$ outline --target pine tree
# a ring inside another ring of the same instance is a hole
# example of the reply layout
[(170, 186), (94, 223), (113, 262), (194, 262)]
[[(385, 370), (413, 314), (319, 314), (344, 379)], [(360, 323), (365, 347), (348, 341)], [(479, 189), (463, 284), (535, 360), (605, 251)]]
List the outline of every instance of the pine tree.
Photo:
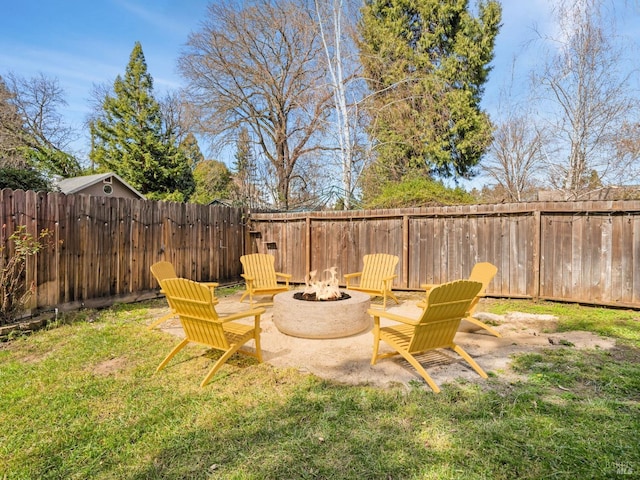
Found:
[(114, 82), (113, 95), (106, 94), (102, 105), (103, 109), (99, 118), (91, 124), (92, 148), (89, 158), (104, 171), (114, 171), (142, 193), (153, 199), (167, 199), (181, 201), (188, 199), (195, 187), (191, 170), (185, 152), (178, 146), (173, 132), (167, 132), (164, 127), (160, 107), (153, 95), (153, 80), (148, 71), (141, 44), (137, 41), (131, 53), (124, 77), (118, 76)]
[(194, 170), (200, 162), (204, 161), (204, 157), (201, 151), (196, 138), (193, 133), (189, 132), (181, 143), (180, 147), (183, 151), (187, 159), (187, 161), (191, 169)]
[(416, 169), (433, 176), (468, 176), (490, 143), (491, 137), (491, 124), (487, 114), (480, 109), (483, 86), (487, 79), (493, 54), (494, 41), (499, 29), (502, 8), (496, 0), (480, 3), (478, 19), (469, 12), (468, 0), (367, 0), (362, 10), (360, 53), (366, 79), (372, 92), (372, 101), (368, 107), (372, 119), (370, 131), (378, 155), (376, 184), (380, 179), (397, 181)]
[(252, 187), (253, 173), (255, 167), (251, 147), (249, 134), (247, 128), (242, 128), (239, 133), (236, 145), (236, 152), (233, 167), (235, 174), (236, 181), (238, 185), (240, 203), (244, 206), (251, 206), (252, 192), (256, 187)]

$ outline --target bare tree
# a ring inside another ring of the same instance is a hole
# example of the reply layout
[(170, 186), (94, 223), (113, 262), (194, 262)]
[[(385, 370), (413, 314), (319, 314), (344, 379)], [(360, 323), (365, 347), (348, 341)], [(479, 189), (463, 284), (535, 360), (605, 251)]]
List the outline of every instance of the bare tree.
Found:
[(163, 121), (163, 128), (165, 135), (173, 137), (177, 143), (184, 141), (188, 134), (194, 130), (194, 121), (191, 117), (189, 108), (186, 103), (183, 93), (179, 91), (170, 91), (165, 94), (165, 96), (158, 101), (160, 108)]
[(635, 123), (625, 123), (619, 136), (617, 145), (618, 157), (625, 159), (629, 159), (629, 161), (633, 161), (640, 157), (640, 122)]
[(24, 145), (21, 139), (23, 133), (22, 121), (14, 102), (15, 94), (10, 91), (1, 76), (0, 78), (0, 167), (7, 166), (21, 168), (26, 165), (26, 161), (20, 153), (20, 147)]
[(214, 2), (209, 5), (208, 14), (199, 32), (190, 35), (186, 50), (179, 60), (179, 69), (189, 83), (187, 89), (190, 101), (198, 111), (201, 131), (222, 144), (234, 141), (240, 128), (247, 127), (276, 176), (277, 188), (276, 203), (287, 209), (299, 163), (312, 154), (319, 155), (324, 148), (318, 135), (325, 124), (332, 92), (327, 88), (324, 62), (318, 32), (311, 12), (291, 1), (258, 0), (254, 2)]
[[(358, 122), (358, 106), (357, 99), (353, 98), (354, 90), (349, 88), (356, 78), (356, 71), (359, 67), (359, 63), (353, 59), (357, 58), (357, 49), (355, 44), (352, 40), (355, 22), (347, 20), (358, 18), (346, 9), (352, 4), (347, 0), (346, 6), (344, 0), (314, 0), (315, 9), (323, 46), (327, 59), (327, 66), (330, 84), (333, 94), (333, 107), (335, 111), (335, 128), (339, 147), (342, 176), (342, 189), (344, 193), (343, 209), (350, 209), (355, 184), (354, 177), (356, 166), (356, 150)], [(343, 18), (346, 11), (347, 19)], [(349, 99), (348, 93), (353, 97)]]
[(503, 200), (517, 202), (531, 200), (531, 195), (536, 185), (536, 178), (542, 167), (544, 138), (543, 133), (537, 129), (529, 117), (524, 116), (509, 116), (496, 127), (492, 144), (489, 149), (487, 158), (482, 167), (486, 174), (494, 180), (502, 193), (507, 197)]
[[(15, 118), (4, 125), (9, 128), (2, 133), (3, 138), (13, 135), (13, 144), (17, 144), (24, 159), (37, 163), (42, 170), (50, 174), (58, 174), (64, 176), (72, 176), (80, 173), (80, 165), (73, 155), (69, 153), (70, 145), (77, 137), (73, 128), (66, 124), (59, 110), (66, 105), (63, 91), (60, 87), (58, 81), (43, 74), (30, 78), (21, 77), (10, 72), (5, 78), (5, 91), (3, 100), (12, 106), (5, 112)], [(16, 114), (19, 118), (19, 127), (14, 123)]]
[(545, 101), (551, 101), (556, 108), (544, 112), (543, 119), (549, 121), (549, 131), (555, 134), (554, 140), (563, 153), (549, 159), (548, 169), (550, 185), (566, 192), (566, 198), (578, 198), (596, 185), (622, 182), (636, 173), (628, 170), (629, 163), (624, 161), (617, 155), (618, 133), (623, 125), (637, 114), (637, 93), (631, 89), (630, 80), (631, 72), (622, 72), (623, 52), (616, 40), (613, 19), (606, 15), (602, 0), (562, 0), (555, 11), (560, 34), (552, 40), (556, 51), (541, 71), (533, 76), (534, 84), (539, 87)]

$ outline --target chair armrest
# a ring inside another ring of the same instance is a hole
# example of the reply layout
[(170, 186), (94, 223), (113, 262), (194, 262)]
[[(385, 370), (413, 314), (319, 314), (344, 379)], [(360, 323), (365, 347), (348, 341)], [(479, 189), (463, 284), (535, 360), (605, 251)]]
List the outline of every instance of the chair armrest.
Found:
[(248, 290), (251, 290), (253, 287), (253, 283), (255, 279), (256, 278), (245, 274), (241, 274), (241, 275), (245, 280), (246, 285)]
[(414, 326), (419, 324), (419, 320), (410, 318), (396, 314), (387, 311), (383, 311), (375, 309), (368, 309), (368, 314), (374, 317), (374, 319), (380, 317), (399, 322), (410, 325), (414, 325)]
[(421, 288), (425, 290), (425, 300), (417, 303), (416, 305), (420, 308), (425, 308), (427, 304), (426, 301), (426, 297), (427, 297), (430, 290), (438, 286), (440, 284), (428, 284), (424, 283), (426, 284), (421, 284)]
[(215, 305), (219, 303), (219, 299), (216, 297), (215, 290), (218, 286), (219, 288), (219, 283), (215, 282), (199, 282), (209, 288), (212, 298), (212, 304)]
[(398, 276), (394, 274), (395, 275), (387, 276), (389, 277), (384, 277), (383, 280), (385, 290), (391, 290), (392, 288), (392, 281)]
[(345, 274), (343, 275), (345, 279), (349, 279), (354, 278), (358, 276), (361, 276), (363, 272), (357, 272), (355, 273)]
[(232, 314), (223, 317), (219, 317), (223, 323), (235, 320), (252, 316), (256, 316), (261, 315), (265, 313), (265, 308), (260, 308), (256, 309), (253, 309)]
[(276, 277), (282, 277), (285, 281), (287, 287), (289, 284), (289, 282), (292, 276), (292, 274), (287, 274), (279, 272), (277, 272), (275, 273)]
[(353, 278), (361, 277), (363, 272), (354, 272), (356, 273), (345, 274), (343, 275), (346, 281), (346, 288), (349, 288), (350, 280), (355, 279)]

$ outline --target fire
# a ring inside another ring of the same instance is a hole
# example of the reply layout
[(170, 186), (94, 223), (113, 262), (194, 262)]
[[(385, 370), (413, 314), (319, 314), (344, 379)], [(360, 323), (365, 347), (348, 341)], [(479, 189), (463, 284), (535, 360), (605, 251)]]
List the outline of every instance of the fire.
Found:
[(315, 294), (316, 300), (324, 300), (340, 298), (341, 294), (339, 290), (337, 271), (337, 267), (331, 267), (331, 268), (324, 270), (325, 278), (324, 280), (316, 279), (317, 270), (311, 271), (305, 280), (306, 287), (303, 293), (306, 294)]

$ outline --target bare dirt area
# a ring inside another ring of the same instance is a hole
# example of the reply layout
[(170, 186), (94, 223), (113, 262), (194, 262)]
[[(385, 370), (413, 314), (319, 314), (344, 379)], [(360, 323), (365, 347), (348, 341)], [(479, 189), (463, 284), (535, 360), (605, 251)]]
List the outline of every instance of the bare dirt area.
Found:
[[(425, 383), (414, 369), (400, 356), (379, 360), (376, 365), (370, 365), (373, 342), (371, 330), (345, 338), (329, 339), (308, 339), (289, 336), (281, 333), (272, 322), (271, 307), (267, 307), (261, 319), (261, 341), (264, 361), (278, 367), (290, 367), (345, 384), (387, 387), (394, 385), (408, 386), (411, 381)], [(514, 312), (500, 316), (480, 312), (476, 316), (484, 321), (489, 321), (501, 334), (503, 338), (498, 338), (472, 324), (463, 321), (455, 341), (466, 350), (486, 372), (507, 379), (517, 378), (509, 367), (514, 354), (537, 351), (550, 348), (603, 349), (607, 350), (615, 347), (615, 341), (586, 332), (570, 332), (554, 333), (557, 319), (550, 315), (536, 315)], [(451, 350), (429, 352), (417, 358), (438, 385), (460, 379), (473, 382), (484, 382), (474, 370)], [(417, 316), (420, 311), (416, 304), (421, 298), (419, 294), (399, 292), (400, 305), (390, 305), (387, 310), (407, 316)], [(247, 303), (239, 304), (241, 292), (222, 298), (216, 309), (222, 315), (250, 309)], [(179, 321), (175, 318), (164, 323), (158, 328), (177, 336), (183, 336)], [(159, 309), (153, 314), (159, 316), (166, 314), (167, 309)], [(383, 341), (379, 352), (391, 351)]]

